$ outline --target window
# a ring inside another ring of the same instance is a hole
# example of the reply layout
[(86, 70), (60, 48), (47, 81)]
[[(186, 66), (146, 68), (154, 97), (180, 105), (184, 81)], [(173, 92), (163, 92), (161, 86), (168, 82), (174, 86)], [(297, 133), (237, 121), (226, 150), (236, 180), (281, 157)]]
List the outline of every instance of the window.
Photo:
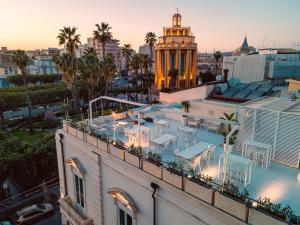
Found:
[(119, 216), (118, 225), (130, 225), (134, 224), (131, 222), (133, 221), (131, 215), (127, 214), (123, 209), (119, 208)]
[(75, 185), (75, 193), (76, 203), (83, 208), (84, 208), (84, 196), (83, 183), (83, 179), (77, 175), (75, 174), (74, 173)]

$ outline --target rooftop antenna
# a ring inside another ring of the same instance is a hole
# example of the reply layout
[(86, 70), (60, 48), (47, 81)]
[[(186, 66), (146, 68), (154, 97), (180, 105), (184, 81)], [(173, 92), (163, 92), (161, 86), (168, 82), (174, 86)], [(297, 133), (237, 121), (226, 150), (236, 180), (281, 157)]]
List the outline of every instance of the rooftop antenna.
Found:
[(300, 41), (295, 42), (291, 43), (291, 45), (294, 49), (295, 47), (295, 50), (300, 51)]
[(176, 11), (178, 15), (178, 8), (176, 8)]

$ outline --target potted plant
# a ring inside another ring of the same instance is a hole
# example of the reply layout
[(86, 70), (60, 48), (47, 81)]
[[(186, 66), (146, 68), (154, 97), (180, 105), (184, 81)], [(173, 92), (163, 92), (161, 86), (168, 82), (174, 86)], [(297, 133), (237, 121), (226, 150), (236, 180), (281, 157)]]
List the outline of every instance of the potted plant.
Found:
[(183, 106), (184, 112), (187, 112), (188, 114), (190, 106), (190, 102), (188, 101), (182, 101), (181, 104)]
[(140, 160), (143, 155), (143, 151), (141, 146), (136, 147), (133, 145), (131, 145), (128, 150), (128, 151), (125, 152), (125, 161), (134, 166), (138, 168), (141, 168)]
[[(228, 150), (226, 151), (231, 152), (233, 149), (234, 145), (238, 132), (238, 130), (233, 133), (229, 139), (229, 143), (227, 145), (226, 140), (226, 138), (228, 134), (232, 131), (232, 127), (231, 124), (228, 123), (225, 129), (222, 133), (222, 134), (224, 138), (224, 150)], [(237, 120), (235, 118), (235, 113), (227, 114), (229, 113), (224, 113), (224, 117), (219, 118), (227, 121), (230, 122), (237, 122)]]
[[(265, 214), (271, 215), (273, 217), (279, 220), (287, 222), (293, 224), (299, 224), (300, 220), (296, 217), (294, 212), (288, 204), (286, 207), (281, 207), (283, 206), (279, 203), (276, 204), (276, 203), (271, 202), (270, 198), (265, 198), (267, 197), (263, 198), (259, 198), (256, 202), (256, 209), (261, 212)], [(273, 219), (269, 218), (267, 219), (271, 220)], [(260, 218), (262, 215), (261, 213)]]
[(147, 156), (143, 162), (143, 170), (160, 179), (161, 179), (162, 173), (162, 167), (161, 169), (162, 164), (161, 159), (161, 155), (157, 153), (155, 153), (149, 152)]
[(171, 161), (167, 163), (167, 168), (164, 168), (163, 171), (163, 180), (170, 184), (177, 187), (177, 188), (182, 189), (183, 187), (183, 183), (184, 169), (184, 165), (182, 161), (176, 162), (178, 161)]
[(210, 204), (214, 203), (213, 202), (213, 198), (214, 190), (210, 187), (212, 187), (212, 177), (206, 176), (201, 174), (197, 174), (195, 170), (191, 167), (189, 170), (189, 175), (185, 178), (184, 183), (184, 191)]
[(197, 174), (194, 168), (190, 167), (189, 170), (189, 179), (198, 184), (205, 186), (209, 188), (212, 187), (211, 181), (212, 183), (213, 179), (213, 178), (207, 175), (199, 174)]
[(249, 194), (249, 193), (245, 188), (241, 193), (238, 187), (228, 181), (223, 184), (223, 185), (219, 191), (215, 193), (215, 200), (214, 204), (216, 207), (221, 209), (226, 212), (239, 218), (244, 221), (248, 220), (247, 219), (248, 212), (248, 208), (246, 204), (248, 202)]
[(111, 154), (122, 160), (124, 160), (124, 153), (125, 155), (124, 150), (126, 149), (124, 145), (124, 143), (119, 140), (115, 140), (112, 144), (110, 150)]

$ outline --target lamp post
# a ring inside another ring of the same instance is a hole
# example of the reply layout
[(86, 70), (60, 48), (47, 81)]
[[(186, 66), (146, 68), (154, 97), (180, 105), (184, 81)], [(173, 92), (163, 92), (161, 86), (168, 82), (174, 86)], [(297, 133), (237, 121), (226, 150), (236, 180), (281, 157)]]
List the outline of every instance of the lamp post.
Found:
[(239, 125), (235, 125), (237, 126), (234, 126), (230, 132), (226, 137), (226, 144), (224, 149), (224, 153), (223, 170), (223, 175), (222, 184), (226, 183), (225, 182), (226, 175), (227, 169), (228, 159), (229, 151), (228, 147), (230, 138), (231, 138), (234, 133), (235, 132), (239, 129)]

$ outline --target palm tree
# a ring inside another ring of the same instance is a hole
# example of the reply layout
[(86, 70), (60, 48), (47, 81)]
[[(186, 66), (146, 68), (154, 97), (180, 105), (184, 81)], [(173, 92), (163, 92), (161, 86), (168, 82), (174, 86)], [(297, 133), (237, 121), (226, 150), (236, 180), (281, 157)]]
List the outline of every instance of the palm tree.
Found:
[(71, 91), (72, 95), (75, 104), (75, 108), (78, 112), (79, 108), (79, 99), (77, 87), (76, 82), (76, 77), (78, 69), (78, 62), (79, 60), (74, 55), (67, 53), (63, 53), (63, 54), (54, 58), (54, 62), (63, 73), (62, 78), (62, 79), (67, 85), (68, 89)]
[(132, 70), (134, 70), (135, 79), (138, 79), (138, 70), (140, 69), (141, 65), (141, 58), (140, 54), (136, 54), (134, 55), (133, 55), (130, 62), (130, 66)]
[(219, 61), (222, 57), (222, 53), (220, 51), (216, 51), (214, 54), (214, 57), (216, 61), (216, 77), (218, 74), (218, 63)]
[[(234, 112), (232, 113), (223, 113), (224, 115), (225, 116), (220, 118), (220, 119), (230, 122), (238, 122), (235, 117), (235, 113)], [(226, 143), (226, 138), (228, 134), (232, 131), (232, 127), (230, 123), (228, 123), (226, 129), (222, 134), (224, 137), (224, 143)], [(229, 140), (229, 144), (234, 144), (234, 139), (235, 141), (238, 131), (238, 130), (234, 132)]]
[(175, 89), (176, 85), (176, 81), (179, 74), (178, 69), (172, 68), (171, 68), (168, 73), (168, 77), (170, 77), (170, 81), (169, 86), (171, 89)]
[(111, 54), (109, 53), (105, 55), (103, 61), (100, 62), (100, 68), (101, 74), (103, 78), (105, 81), (105, 96), (108, 96), (108, 88), (109, 82), (110, 82), (117, 71), (117, 69), (115, 63), (114, 56)]
[(122, 53), (125, 58), (126, 64), (126, 68), (128, 74), (129, 69), (130, 59), (134, 51), (132, 48), (131, 44), (124, 44), (124, 46), (122, 48)]
[(85, 49), (84, 54), (79, 64), (79, 70), (82, 83), (84, 84), (88, 91), (88, 99), (91, 100), (94, 96), (95, 89), (98, 87), (101, 75), (100, 70), (100, 64), (95, 48), (89, 48)]
[(12, 52), (12, 62), (20, 69), (23, 80), (25, 92), (26, 94), (28, 109), (28, 115), (30, 127), (30, 132), (34, 131), (33, 130), (32, 123), (32, 115), (31, 113), (32, 109), (32, 105), (30, 96), (29, 91), (27, 87), (27, 81), (26, 66), (27, 66), (29, 61), (29, 57), (25, 54), (25, 51), (21, 50), (17, 50)]
[(100, 26), (99, 24), (97, 24), (95, 25), (97, 29), (98, 30), (93, 31), (94, 39), (95, 39), (100, 43), (102, 44), (102, 49), (103, 59), (104, 61), (105, 53), (105, 47), (106, 43), (112, 40), (112, 33), (110, 32), (111, 28), (108, 23), (101, 22)]
[(62, 27), (64, 28), (59, 30), (60, 32), (58, 36), (57, 37), (59, 40), (59, 45), (65, 45), (66, 48), (68, 53), (74, 56), (75, 56), (75, 50), (78, 49), (80, 44), (81, 44), (80, 39), (80, 34), (76, 34), (76, 32), (77, 28), (68, 26), (69, 27)]
[(182, 101), (181, 104), (183, 106), (184, 110), (184, 112), (189, 112), (190, 105), (190, 101)]
[(153, 32), (149, 32), (146, 34), (145, 41), (147, 45), (148, 43), (150, 50), (150, 57), (149, 61), (150, 73), (152, 69), (153, 58), (153, 54), (152, 53), (153, 47), (155, 44), (157, 40), (157, 37), (155, 33)]

